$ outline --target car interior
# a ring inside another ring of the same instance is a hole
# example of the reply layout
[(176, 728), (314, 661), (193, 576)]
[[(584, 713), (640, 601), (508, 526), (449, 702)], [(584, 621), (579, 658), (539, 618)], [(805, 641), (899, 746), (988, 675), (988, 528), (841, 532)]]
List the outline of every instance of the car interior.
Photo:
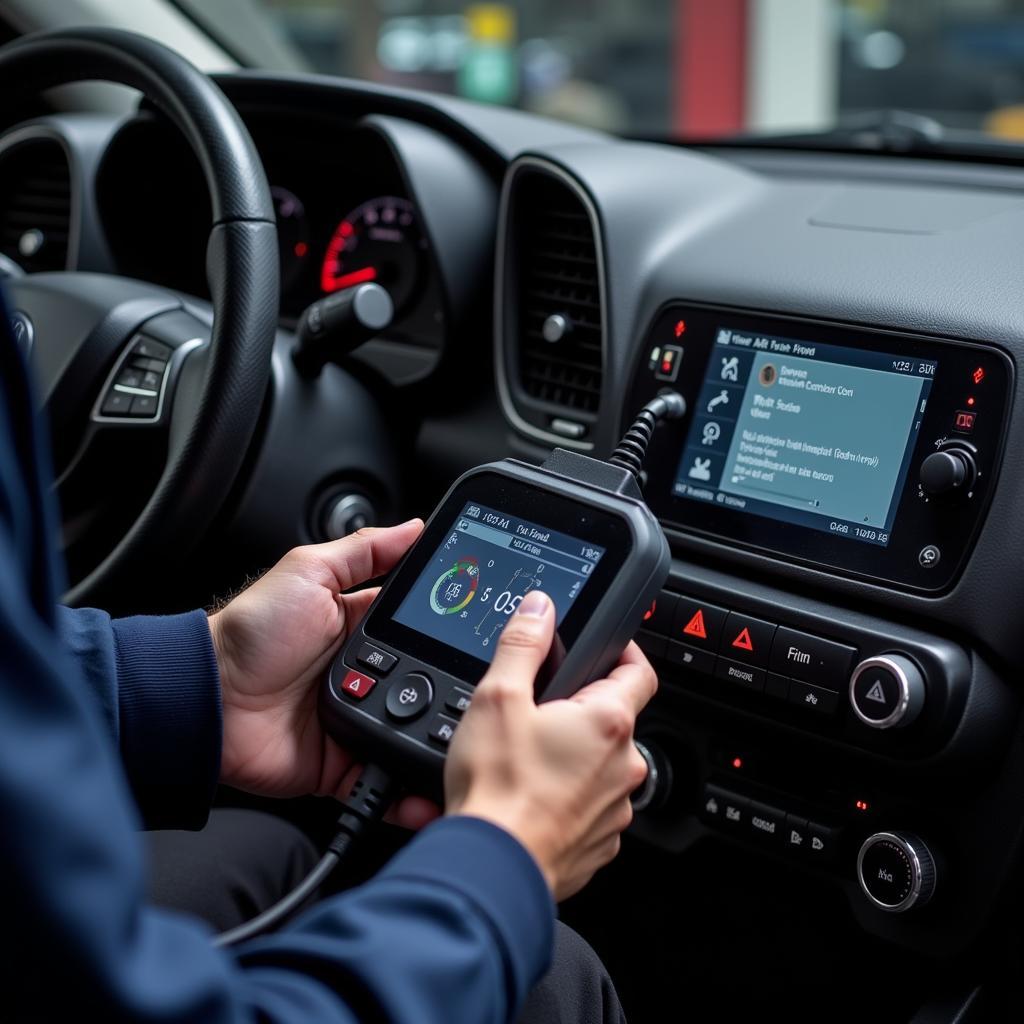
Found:
[[(209, 73), (156, 59), (145, 41), (108, 25), (29, 24), (0, 5), (0, 85), (0, 274), (16, 337), (30, 354), (51, 432), (70, 602), (125, 614), (209, 607), (273, 564), (288, 548), (429, 514), (462, 472), (507, 457), (539, 465), (557, 448), (604, 460), (645, 403), (669, 389), (685, 398), (686, 415), (657, 427), (646, 458), (643, 494), (671, 545), (671, 572), (636, 638), (657, 669), (661, 688), (636, 728), (650, 770), (619, 857), (559, 910), (606, 962), (631, 1022), (776, 1020), (930, 1024), (1022, 1020), (1024, 788), (1021, 664), (1024, 547), (1014, 414), (1017, 355), (1024, 355), (1024, 148), (986, 138), (966, 142), (911, 114), (863, 118), (850, 129), (703, 140), (645, 139), (433, 91), (308, 72), (238, 66)], [(335, 816), (322, 799), (268, 802), (223, 790), (223, 805), (270, 807), (325, 842)], [(366, 878), (405, 837), (390, 828), (331, 884), (340, 889)], [(116, 100), (77, 87), (97, 80), (131, 88)]]

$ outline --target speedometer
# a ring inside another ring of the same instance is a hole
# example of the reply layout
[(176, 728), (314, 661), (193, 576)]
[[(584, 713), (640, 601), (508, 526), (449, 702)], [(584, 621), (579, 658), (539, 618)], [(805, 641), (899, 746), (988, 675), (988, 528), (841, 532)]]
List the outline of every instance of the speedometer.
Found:
[(389, 292), (397, 311), (408, 305), (420, 287), (423, 275), (426, 242), (420, 230), (415, 209), (408, 200), (392, 196), (370, 199), (352, 211), (338, 224), (327, 247), (321, 270), (321, 288), (326, 294), (371, 281), (378, 283)]

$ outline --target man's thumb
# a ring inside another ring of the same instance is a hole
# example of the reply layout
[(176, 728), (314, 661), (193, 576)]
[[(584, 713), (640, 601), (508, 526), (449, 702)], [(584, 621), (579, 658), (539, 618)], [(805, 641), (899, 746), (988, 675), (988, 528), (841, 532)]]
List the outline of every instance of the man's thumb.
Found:
[(494, 688), (511, 689), (531, 695), (536, 676), (548, 654), (554, 633), (555, 621), (554, 604), (546, 594), (538, 590), (531, 590), (523, 598), (514, 614), (510, 617), (501, 634), (491, 667), (479, 684), (477, 691)]

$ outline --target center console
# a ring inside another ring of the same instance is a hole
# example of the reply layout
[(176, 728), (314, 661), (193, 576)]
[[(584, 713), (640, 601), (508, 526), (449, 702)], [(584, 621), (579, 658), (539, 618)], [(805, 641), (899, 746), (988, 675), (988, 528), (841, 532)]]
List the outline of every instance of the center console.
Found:
[[(998, 772), (1014, 771), (1007, 745), (1018, 699), (970, 644), (941, 632), (924, 616), (920, 626), (887, 618), (885, 602), (843, 608), (829, 599), (827, 583), (800, 594), (763, 571), (764, 557), (816, 570), (816, 578), (846, 577), (932, 598), (954, 588), (980, 530), (998, 477), (1010, 406), (1014, 365), (1000, 349), (986, 345), (681, 303), (663, 307), (649, 328), (633, 373), (626, 410), (638, 408), (665, 387), (683, 393), (688, 416), (660, 427), (648, 452), (645, 496), (678, 548), (669, 585), (650, 609), (638, 641), (658, 668), (663, 688), (638, 732), (656, 779), (643, 794), (636, 832), (664, 848), (679, 850), (710, 834), (831, 877), (848, 891), (852, 911), (866, 929), (923, 950), (946, 952), (960, 947), (990, 912), (1015, 842), (1010, 823), (1024, 816), (1024, 785), (1010, 795), (996, 792)], [(713, 558), (686, 562), (688, 540)], [(745, 552), (758, 554), (759, 574), (743, 571)]]

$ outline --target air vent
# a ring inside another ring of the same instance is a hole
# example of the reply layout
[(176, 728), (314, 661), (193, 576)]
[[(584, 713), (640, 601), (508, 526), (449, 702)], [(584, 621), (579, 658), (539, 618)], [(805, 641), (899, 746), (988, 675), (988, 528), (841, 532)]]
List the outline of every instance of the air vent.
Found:
[(67, 264), (71, 210), (71, 186), (68, 162), (62, 146), (54, 140), (37, 138), (20, 143), (0, 154), (0, 251), (15, 261), (27, 272), (63, 270)]
[(511, 343), (506, 362), (514, 404), (524, 423), (546, 433), (584, 440), (600, 409), (603, 365), (603, 316), (598, 247), (593, 221), (581, 197), (568, 183), (539, 167), (527, 164), (518, 169), (506, 221), (510, 229), (508, 264), (515, 278), (507, 281), (506, 337)]

